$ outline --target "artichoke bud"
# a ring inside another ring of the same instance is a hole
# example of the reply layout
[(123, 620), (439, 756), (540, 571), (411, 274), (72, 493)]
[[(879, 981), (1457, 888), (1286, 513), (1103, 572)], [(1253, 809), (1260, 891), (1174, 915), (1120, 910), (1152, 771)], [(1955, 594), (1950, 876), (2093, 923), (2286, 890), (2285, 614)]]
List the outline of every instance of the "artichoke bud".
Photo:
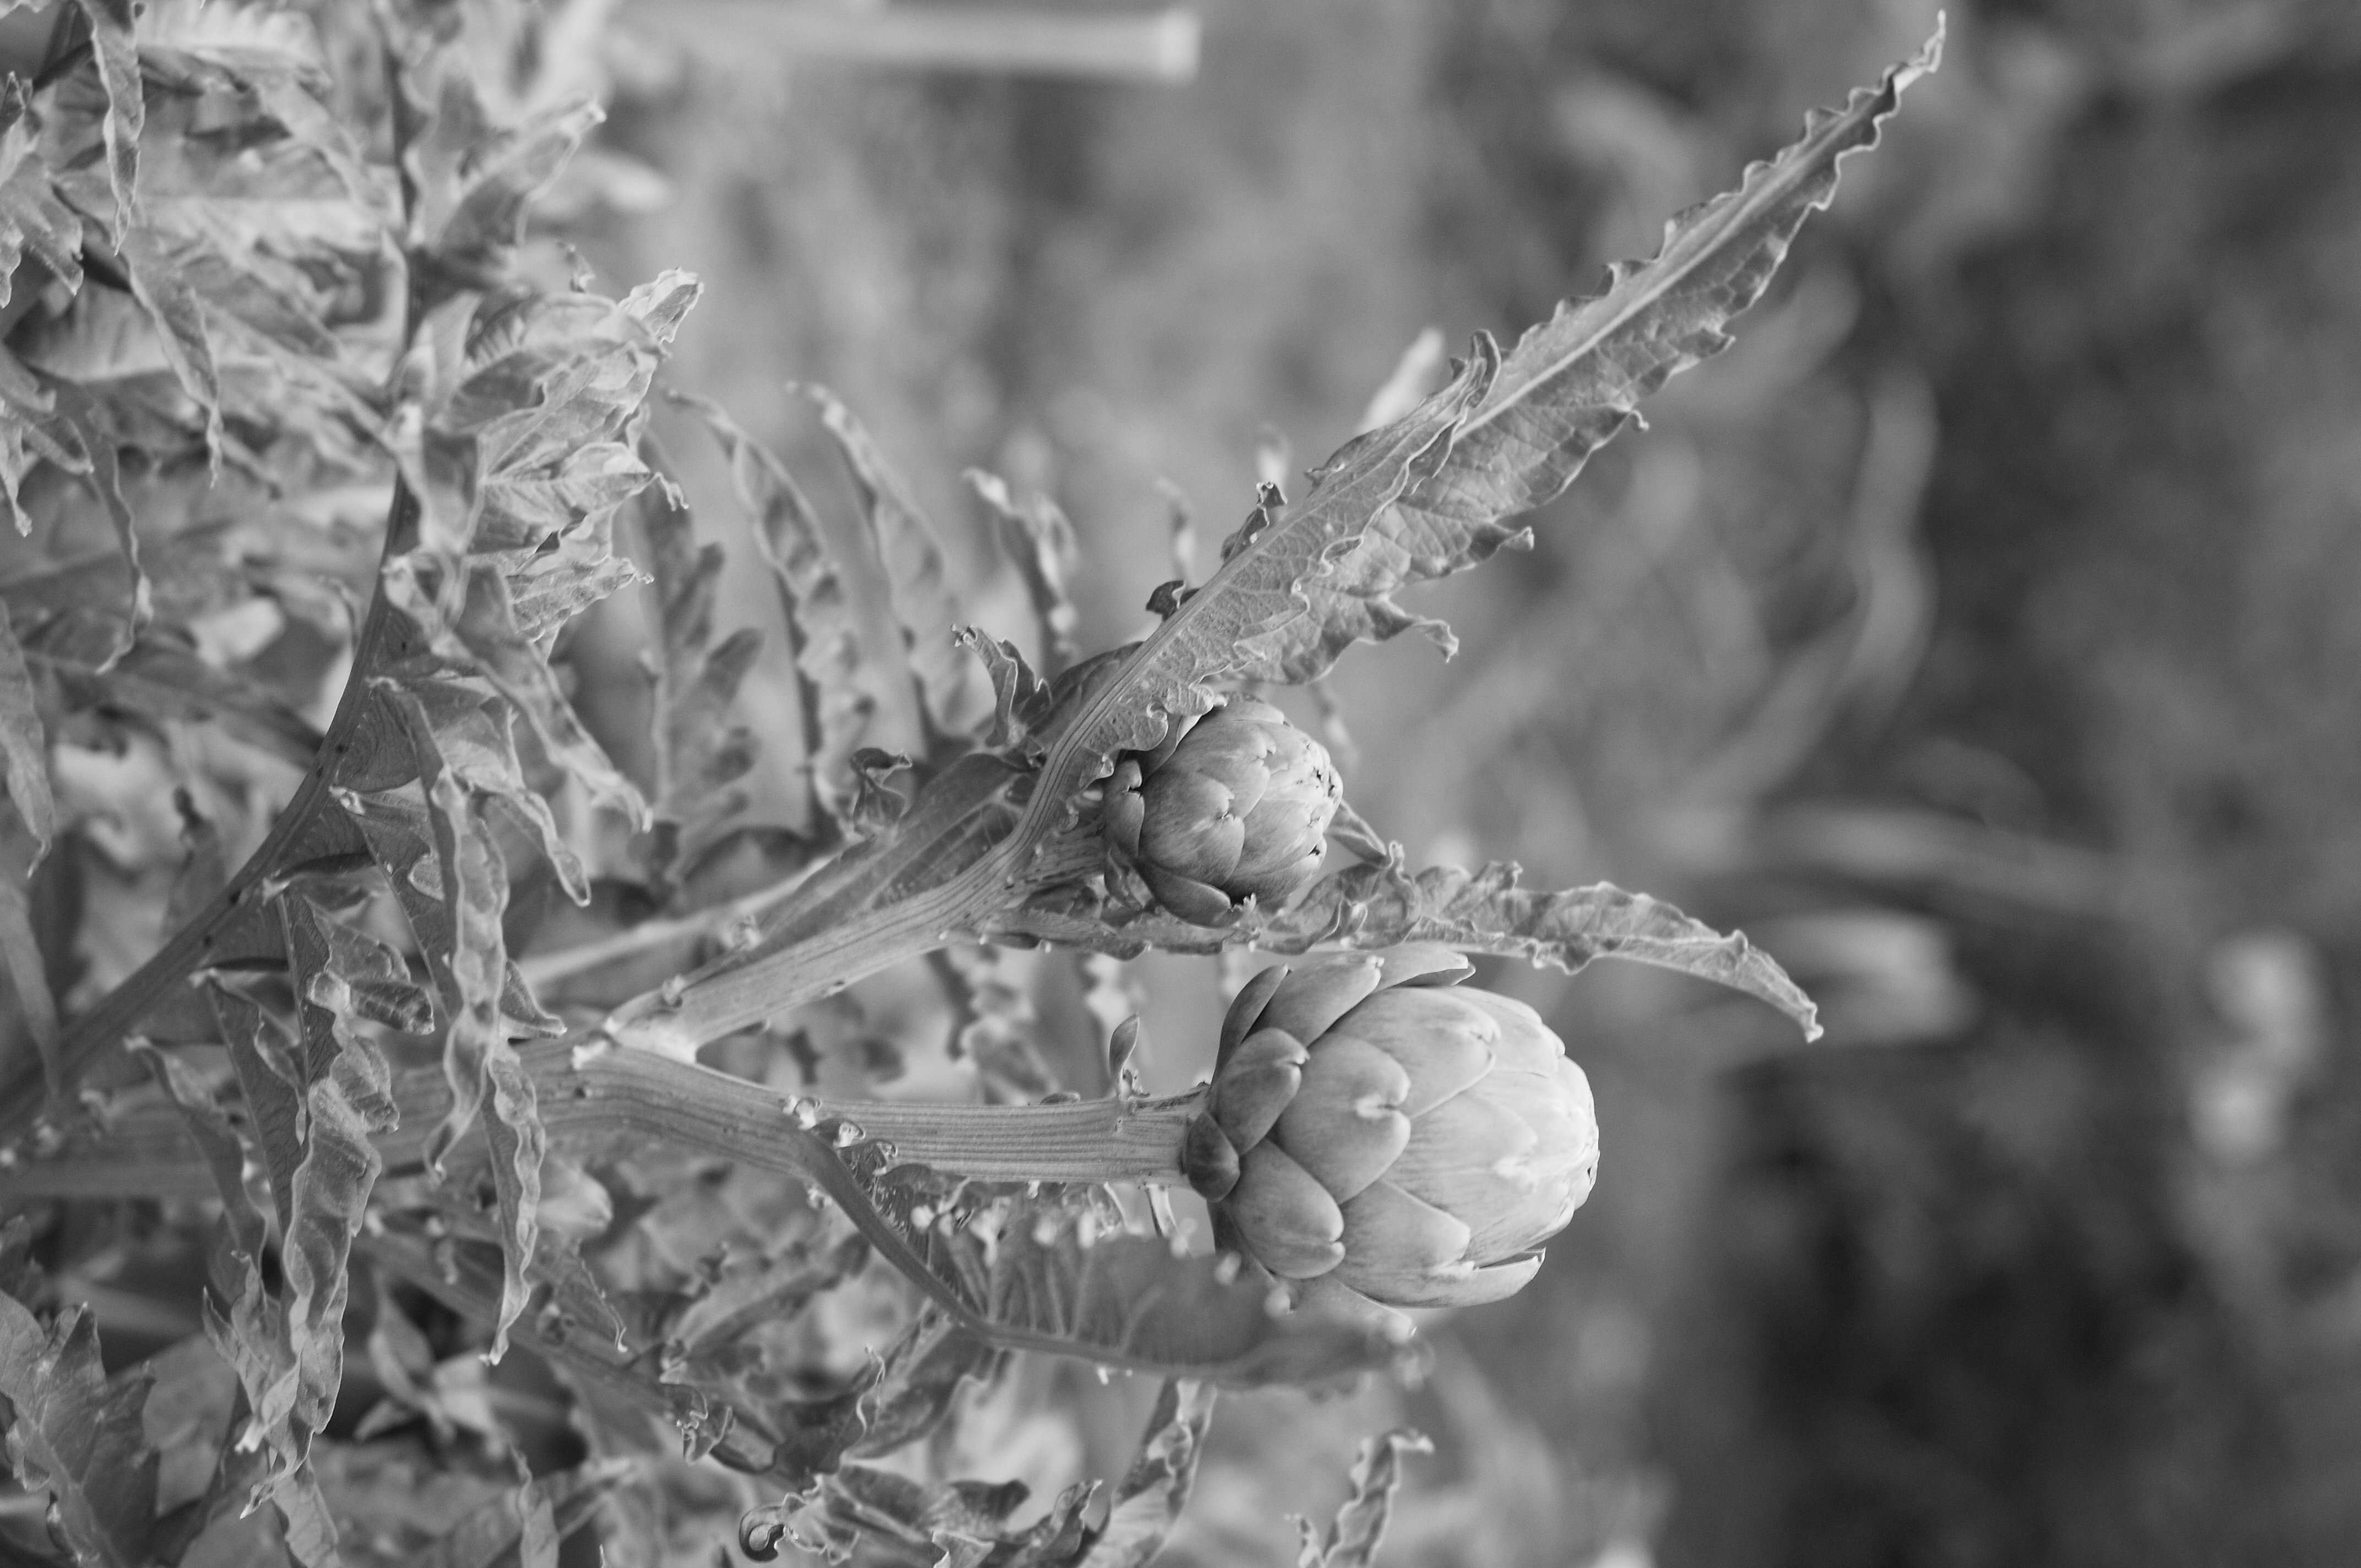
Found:
[(1565, 1226), (1595, 1181), (1598, 1137), (1588, 1083), (1558, 1038), (1529, 1006), (1486, 992), (1453, 986), (1468, 966), (1449, 949), (1418, 946), (1266, 971), (1242, 992), (1226, 1023), (1207, 1111), (1190, 1127), (1182, 1168), (1213, 1209), (1217, 1233), (1287, 1284), (1299, 1303), (1378, 1314), (1393, 1307), (1464, 1305), (1500, 1299), (1521, 1288), (1540, 1266), (1539, 1245)]
[(1137, 874), (1160, 906), (1197, 925), (1224, 925), (1246, 897), (1272, 906), (1283, 904), (1317, 874), (1325, 860), (1327, 829), (1341, 799), (1341, 784), (1324, 748), (1268, 703), (1235, 696), (1200, 718), (1176, 718), (1157, 748), (1121, 758), (1103, 794), (1104, 837), (1111, 860)]

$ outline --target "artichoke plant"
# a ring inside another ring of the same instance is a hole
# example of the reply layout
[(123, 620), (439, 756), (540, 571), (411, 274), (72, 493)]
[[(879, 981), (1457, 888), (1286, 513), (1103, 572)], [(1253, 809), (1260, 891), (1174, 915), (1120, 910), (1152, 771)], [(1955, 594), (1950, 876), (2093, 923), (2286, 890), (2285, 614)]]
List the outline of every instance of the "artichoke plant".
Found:
[(1325, 855), (1327, 829), (1341, 800), (1341, 783), (1325, 748), (1267, 702), (1235, 696), (1199, 719), (1177, 721), (1161, 746), (1122, 758), (1106, 788), (1104, 814), (1106, 840), (1115, 858), (1138, 873), (1161, 906), (1198, 925), (1220, 925), (1249, 896), (1265, 905), (1281, 905), (1320, 872)]
[(1209, 1102), (1187, 1131), (1181, 1165), (1192, 1186), (1212, 1203), (1218, 1241), (1268, 1268), (1299, 1302), (1367, 1312), (1381, 1307), (1456, 1306), (1497, 1300), (1521, 1288), (1540, 1266), (1539, 1245), (1562, 1228), (1593, 1187), (1599, 1146), (1588, 1080), (1538, 1014), (1521, 1002), (1452, 983), (1469, 971), (1465, 958), (1445, 948), (1415, 946), (1260, 973), (1240, 994), (1225, 1017)]

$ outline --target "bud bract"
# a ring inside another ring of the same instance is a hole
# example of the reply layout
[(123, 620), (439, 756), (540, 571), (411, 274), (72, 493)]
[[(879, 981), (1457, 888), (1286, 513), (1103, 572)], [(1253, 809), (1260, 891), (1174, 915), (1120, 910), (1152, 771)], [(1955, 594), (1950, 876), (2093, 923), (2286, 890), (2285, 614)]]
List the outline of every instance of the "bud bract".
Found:
[(1268, 703), (1238, 696), (1193, 722), (1176, 721), (1173, 734), (1155, 750), (1123, 757), (1106, 787), (1104, 808), (1106, 839), (1115, 857), (1137, 872), (1161, 905), (1194, 924), (1220, 924), (1249, 895), (1268, 906), (1282, 904), (1318, 873), (1325, 856), (1327, 828), (1341, 799), (1341, 784), (1325, 749)]
[(1301, 1300), (1353, 1309), (1463, 1305), (1499, 1299), (1521, 1287), (1540, 1266), (1539, 1244), (1563, 1228), (1592, 1188), (1598, 1158), (1596, 1117), (1587, 1077), (1537, 1014), (1520, 1002), (1450, 983), (1468, 971), (1465, 959), (1450, 950), (1420, 945), (1263, 972), (1233, 1004), (1202, 1125), (1191, 1127), (1183, 1168), (1213, 1206), (1219, 1239), (1261, 1263)]

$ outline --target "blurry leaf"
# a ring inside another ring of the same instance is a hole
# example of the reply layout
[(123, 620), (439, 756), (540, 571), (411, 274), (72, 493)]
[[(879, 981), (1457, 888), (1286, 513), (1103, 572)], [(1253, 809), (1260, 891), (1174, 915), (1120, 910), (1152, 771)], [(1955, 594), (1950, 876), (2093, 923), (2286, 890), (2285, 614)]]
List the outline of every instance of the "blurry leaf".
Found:
[(1079, 618), (1068, 589), (1080, 554), (1072, 524), (1050, 497), (1034, 492), (1018, 500), (999, 477), (979, 469), (970, 469), (964, 477), (998, 520), (1001, 541), (1023, 577), (1044, 633), (1043, 663), (1052, 675), (1074, 662), (1079, 652), (1076, 638)]
[[(1029, 1489), (1021, 1482), (987, 1483), (958, 1480), (930, 1486), (895, 1472), (862, 1464), (848, 1464), (822, 1478), (815, 1498), (796, 1511), (785, 1531), (807, 1550), (840, 1559), (870, 1541), (898, 1544), (906, 1553), (939, 1552), (935, 1563), (980, 1564), (989, 1561), (1011, 1568), (1041, 1568), (1071, 1563), (1087, 1530), (1082, 1515), (1096, 1486), (1074, 1486), (1060, 1496), (1042, 1520), (1016, 1535), (1002, 1535), (1008, 1518), (1029, 1498)], [(741, 1525), (741, 1546), (751, 1551), (758, 1543)]]
[(933, 734), (947, 738), (964, 735), (978, 717), (972, 670), (952, 641), (952, 629), (962, 620), (956, 595), (950, 585), (939, 540), (863, 425), (830, 390), (816, 385), (802, 389), (820, 410), (823, 426), (834, 439), (858, 491), (890, 585), (893, 604), (903, 629), (909, 664), (919, 687), (922, 716)]
[(33, 116), (25, 83), (12, 74), (0, 86), (0, 307), (8, 303), (13, 294), (15, 275), (27, 250), (71, 291), (81, 286), (82, 219), (60, 199), (37, 149), (38, 122)]
[(953, 945), (936, 954), (938, 972), (947, 980), (956, 1011), (951, 1050), (972, 1062), (990, 1099), (1032, 1102), (1061, 1087), (1034, 1041), (1042, 1025), (1032, 998), (1006, 949), (986, 946)]
[(152, 617), (151, 587), (142, 565), (136, 524), (122, 493), (117, 444), (105, 411), (85, 389), (71, 381), (60, 380), (52, 384), (60, 416), (74, 433), (77, 445), (86, 456), (87, 479), (112, 523), (130, 577), (129, 612), (117, 652), (136, 640)]
[[(38, 938), (28, 883), (42, 848), (24, 825), (12, 799), (0, 798), (0, 970), (5, 970), (20, 1017), (38, 1056), (44, 1081), (53, 1105), (62, 1105), (70, 1088), (58, 1048), (59, 1021), (46, 959)], [(71, 933), (57, 933), (60, 939), (70, 939)]]
[(148, 1442), (140, 1418), (149, 1382), (143, 1370), (109, 1382), (101, 1364), (94, 1321), (77, 1306), (47, 1330), (15, 1299), (0, 1294), (0, 1392), (11, 1409), (5, 1442), (10, 1466), (27, 1485), (48, 1491), (57, 1528), (79, 1561), (118, 1568), (147, 1568), (153, 1541), (159, 1455)]
[(594, 1461), (567, 1470), (528, 1479), (511, 1493), (485, 1502), (451, 1527), (417, 1563), (424, 1568), (556, 1568), (559, 1543), (591, 1520), (606, 1494), (626, 1475), (629, 1466), (615, 1461)]
[(136, 193), (140, 139), (145, 119), (145, 95), (135, 34), (135, 20), (138, 8), (134, 0), (79, 0), (92, 28), (92, 39), (106, 99), (104, 136), (108, 179), (115, 208), (112, 241), (119, 250), (125, 248), (129, 229), (136, 219)]
[(712, 643), (714, 599), (726, 558), (719, 543), (697, 544), (691, 514), (657, 490), (641, 510), (650, 548), (660, 647), (653, 661), (655, 685), (653, 723), (656, 759), (655, 839), (649, 859), (656, 875), (668, 878), (680, 862), (697, 854), (725, 821), (744, 807), (746, 792), (730, 787), (754, 766), (756, 743), (750, 729), (728, 722), (738, 689), (760, 648), (760, 631), (741, 628), (717, 646)]
[(5, 777), (8, 800), (35, 840), (38, 854), (47, 853), (54, 830), (55, 808), (50, 786), (47, 741), (33, 685), (5, 609), (0, 602), (0, 775)]
[(1408, 415), (1448, 376), (1447, 343), (1441, 329), (1428, 325), (1406, 347), (1385, 382), (1374, 392), (1356, 426), (1356, 433), (1375, 430)]
[[(1813, 1004), (1771, 956), (1739, 934), (1722, 935), (1663, 901), (1601, 883), (1551, 893), (1520, 886), (1521, 870), (1511, 862), (1494, 862), (1477, 872), (1437, 866), (1412, 874), (1390, 862), (1353, 865), (1327, 874), (1291, 904), (1246, 933), (1259, 950), (1294, 953), (1328, 942), (1371, 949), (1412, 941), (1438, 942), (1462, 950), (1502, 955), (1576, 971), (1600, 956), (1643, 963), (1715, 981), (1766, 1002), (1796, 1021), (1812, 1039), (1819, 1033)], [(1177, 952), (1213, 952), (1239, 941), (1239, 934), (1191, 926), (1176, 917), (1152, 914), (1110, 927), (1086, 910), (1062, 913), (1047, 902), (1000, 916), (991, 928), (1130, 957), (1151, 948)]]
[(223, 439), (221, 379), (203, 306), (180, 255), (145, 224), (136, 222), (120, 244), (133, 294), (157, 330), (156, 343), (181, 389), (203, 413), (206, 448), (217, 463)]
[(38, 378), (6, 346), (0, 346), (0, 409), (9, 416), (0, 420), (0, 491), (18, 535), (29, 534), (34, 520), (23, 510), (19, 499), (21, 485), (37, 461), (46, 459), (67, 473), (80, 475), (91, 473), (91, 458), (72, 423), (58, 411), (56, 389)]
[(62, 661), (53, 664), (72, 708), (104, 705), (158, 720), (217, 719), (230, 732), (302, 770), (311, 767), (322, 738), (318, 730), (278, 697), (245, 675), (211, 665), (192, 648), (151, 634), (104, 670)]
[(1308, 1521), (1298, 1520), (1302, 1540), (1297, 1568), (1368, 1568), (1384, 1534), (1400, 1479), (1402, 1461), (1407, 1455), (1431, 1453), (1433, 1446), (1423, 1435), (1404, 1427), (1364, 1441), (1351, 1474), (1352, 1495), (1340, 1508), (1323, 1543)]
[(737, 494), (758, 525), (753, 535), (780, 592), (798, 679), (808, 773), (815, 804), (814, 826), (846, 819), (851, 801), (851, 758), (862, 740), (874, 702), (862, 685), (861, 624), (839, 565), (812, 508), (781, 461), (745, 433), (718, 405), (702, 399), (678, 395), (675, 400), (698, 416), (713, 433), (730, 466)]
[(439, 260), (470, 277), (486, 272), (520, 241), (530, 202), (554, 180), (590, 129), (604, 117), (594, 103), (576, 102), (547, 110), (511, 131), (490, 126), (466, 71), (451, 70), (444, 73), (434, 115), (409, 155), (419, 194), (412, 225), (414, 243), (439, 253)]
[(1082, 1568), (1144, 1568), (1157, 1554), (1190, 1497), (1215, 1400), (1215, 1390), (1210, 1386), (1171, 1378), (1164, 1383), (1149, 1419), (1144, 1445), (1118, 1488), (1105, 1525), (1082, 1563)]
[(195, 917), (226, 885), (228, 871), (219, 831), (214, 823), (199, 812), (186, 788), (176, 790), (174, 798), (181, 821), (181, 839), (187, 856), (174, 881), (165, 906), (165, 927), (175, 931)]

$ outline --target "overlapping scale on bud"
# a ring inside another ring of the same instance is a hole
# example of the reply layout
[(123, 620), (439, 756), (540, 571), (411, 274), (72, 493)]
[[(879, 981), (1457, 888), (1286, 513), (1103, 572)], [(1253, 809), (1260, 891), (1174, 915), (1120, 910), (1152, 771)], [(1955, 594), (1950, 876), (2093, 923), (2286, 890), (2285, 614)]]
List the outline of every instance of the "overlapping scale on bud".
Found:
[(1282, 904), (1320, 872), (1326, 852), (1326, 831), (1341, 800), (1341, 783), (1324, 746), (1291, 724), (1277, 707), (1255, 698), (1236, 696), (1199, 718), (1180, 721), (1156, 750), (1124, 756), (1104, 789), (1104, 836), (1112, 856), (1138, 873), (1161, 906), (1196, 924), (1219, 925), (1249, 895), (1268, 907)]
[(1563, 1228), (1594, 1185), (1599, 1145), (1588, 1080), (1537, 1013), (1519, 1002), (1455, 983), (1470, 968), (1456, 951), (1422, 945), (1266, 970), (1242, 992), (1226, 1017), (1206, 1110), (1189, 1126), (1181, 1164), (1193, 1187), (1211, 1202), (1219, 1242), (1253, 1258), (1287, 1285), (1296, 1302), (1367, 1313), (1381, 1307), (1456, 1306), (1499, 1300), (1522, 1287), (1540, 1266), (1539, 1245)]

